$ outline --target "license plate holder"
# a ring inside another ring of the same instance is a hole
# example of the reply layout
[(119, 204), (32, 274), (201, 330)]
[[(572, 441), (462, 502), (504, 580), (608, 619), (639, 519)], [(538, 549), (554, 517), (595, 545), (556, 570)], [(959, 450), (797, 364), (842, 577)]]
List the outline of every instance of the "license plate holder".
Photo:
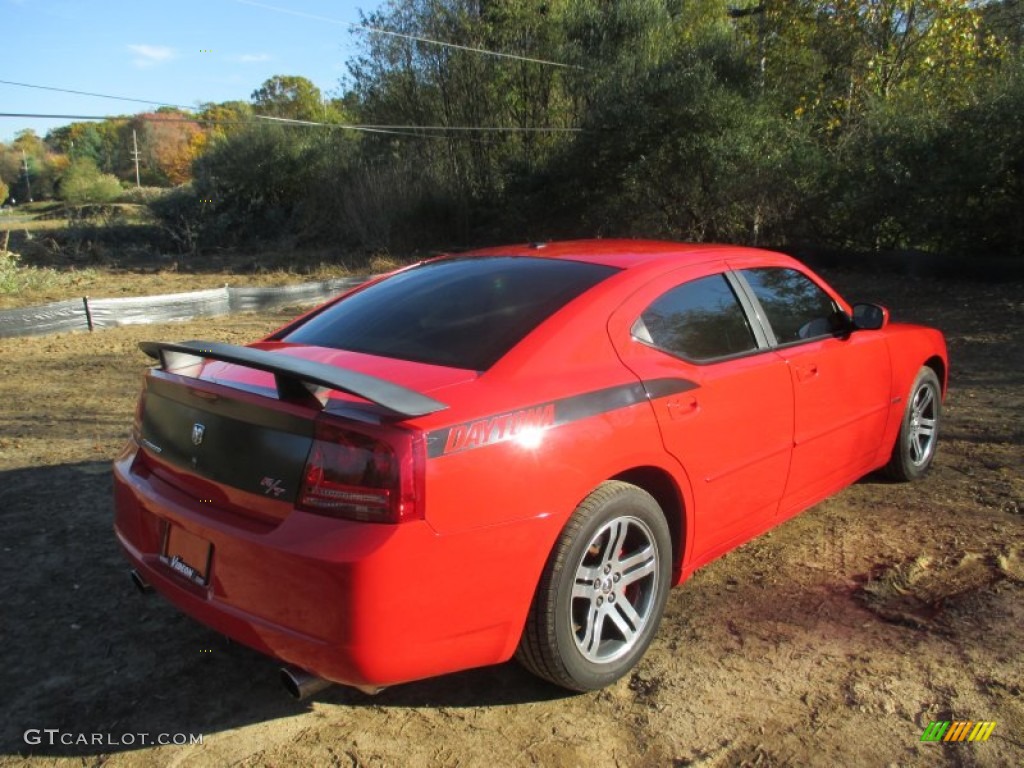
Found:
[(174, 571), (194, 584), (205, 587), (208, 582), (212, 549), (210, 542), (171, 523), (167, 523), (164, 536), (163, 551), (161, 557), (162, 562)]

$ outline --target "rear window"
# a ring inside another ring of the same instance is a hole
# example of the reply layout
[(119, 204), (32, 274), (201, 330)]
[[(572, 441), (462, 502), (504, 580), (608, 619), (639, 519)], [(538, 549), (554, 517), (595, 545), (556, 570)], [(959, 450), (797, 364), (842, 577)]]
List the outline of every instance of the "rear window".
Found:
[(299, 327), (282, 337), (282, 341), (327, 347), (458, 368), (486, 370), (534, 328), (568, 302), (618, 270), (612, 267), (581, 262), (527, 257), (499, 257), (452, 258), (415, 267), (365, 289), (315, 315)]

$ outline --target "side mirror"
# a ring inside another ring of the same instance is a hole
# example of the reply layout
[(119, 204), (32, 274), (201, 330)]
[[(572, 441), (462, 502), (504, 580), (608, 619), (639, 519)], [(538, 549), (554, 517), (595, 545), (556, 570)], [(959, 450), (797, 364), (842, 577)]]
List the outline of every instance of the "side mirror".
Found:
[(855, 330), (879, 330), (885, 327), (889, 320), (889, 312), (886, 308), (879, 305), (868, 303), (858, 303), (853, 306), (853, 325)]

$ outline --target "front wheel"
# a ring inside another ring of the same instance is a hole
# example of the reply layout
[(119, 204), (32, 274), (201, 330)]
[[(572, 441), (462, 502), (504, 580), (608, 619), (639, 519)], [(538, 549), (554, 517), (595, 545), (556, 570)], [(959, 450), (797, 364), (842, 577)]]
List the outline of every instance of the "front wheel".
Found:
[(905, 410), (900, 430), (891, 458), (884, 471), (890, 478), (900, 481), (916, 480), (925, 474), (933, 461), (936, 449), (941, 416), (941, 386), (934, 370), (926, 366), (921, 369), (916, 378)]
[(518, 660), (530, 671), (563, 687), (579, 691), (597, 690), (611, 683), (631, 669), (645, 653), (655, 633), (663, 613), (671, 576), (671, 538), (665, 516), (655, 499), (639, 487), (615, 480), (602, 483), (575, 509), (550, 556), (536, 593), (517, 653)]

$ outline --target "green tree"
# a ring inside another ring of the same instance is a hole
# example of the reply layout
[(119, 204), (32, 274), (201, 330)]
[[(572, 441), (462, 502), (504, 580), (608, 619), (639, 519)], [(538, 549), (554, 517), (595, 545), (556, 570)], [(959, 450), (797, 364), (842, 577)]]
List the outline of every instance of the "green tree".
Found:
[(1024, 66), (1007, 67), (1001, 78), (976, 89), (974, 103), (939, 114), (894, 108), (875, 110), (861, 132), (861, 140), (849, 149), (847, 183), (840, 188), (829, 216), (833, 236), (843, 237), (841, 244), (860, 248), (897, 249), (913, 248), (932, 252), (991, 257), (1024, 252), (1024, 223), (1018, 213), (1024, 209), (1024, 134), (1019, 116), (1024, 112)]
[(196, 118), (203, 126), (211, 140), (218, 140), (242, 131), (252, 123), (253, 108), (249, 103), (241, 101), (230, 101), (219, 103), (205, 103), (201, 105)]
[(134, 180), (133, 143), (129, 118), (119, 117), (94, 123), (77, 122), (51, 130), (46, 137), (46, 144), (52, 151), (64, 154), (70, 159), (85, 158), (93, 160), (102, 172), (114, 174), (124, 180)]
[(0, 145), (0, 177), (10, 186), (10, 194), (20, 202), (50, 198), (53, 193), (53, 186), (60, 169), (56, 156), (30, 128), (17, 133), (14, 141), (8, 146)]
[(816, 151), (812, 140), (758, 96), (755, 78), (745, 66), (742, 51), (724, 37), (693, 45), (683, 36), (674, 37), (675, 53), (649, 59), (658, 63), (646, 69), (624, 69), (601, 85), (574, 144), (554, 167), (543, 188), (541, 209), (590, 233), (758, 243), (781, 241), (804, 198), (806, 181), (812, 175)]
[[(180, 172), (194, 158), (195, 181), (173, 197), (183, 247), (283, 237), (373, 248), (427, 248), (475, 241), (560, 235), (617, 234), (853, 248), (1020, 249), (1024, 141), (1019, 0), (701, 0), (501, 0), (391, 0), (366, 19), (367, 25), (465, 46), (459, 49), (360, 30), (361, 55), (352, 62), (346, 95), (325, 101), (311, 81), (298, 77), (274, 76), (253, 93), (252, 104), (204, 105), (197, 119), (203, 129), (173, 154)], [(356, 133), (340, 128), (283, 127), (267, 121), (218, 126), (202, 122), (243, 123), (259, 115), (323, 122), (400, 126), (395, 133)], [(487, 55), (466, 48), (505, 52), (569, 66)], [(489, 134), (462, 130), (475, 125), (503, 129)], [(556, 133), (535, 131), (541, 127), (581, 130)]]
[(22, 174), (22, 166), (20, 153), (15, 151), (13, 147), (6, 144), (0, 143), (0, 180), (9, 189), (9, 193), (13, 193), (13, 191), (17, 185)]
[(275, 239), (296, 228), (298, 221), (296, 214), (308, 192), (311, 176), (310, 168), (316, 165), (315, 153), (319, 139), (313, 132), (274, 125), (257, 125), (213, 145), (211, 149), (197, 160), (195, 188), (199, 198), (208, 201), (205, 214), (214, 230), (223, 223), (221, 235), (237, 240), (264, 238)]
[[(385, 177), (404, 176), (408, 168), (418, 167), (417, 177), (425, 182), (424, 220), (451, 222), (447, 239), (466, 241), (473, 230), (492, 226), (512, 215), (503, 197), (509, 184), (542, 169), (557, 150), (569, 141), (568, 134), (540, 132), (538, 128), (573, 128), (578, 121), (577, 57), (566, 38), (566, 17), (574, 0), (512, 0), (500, 3), (454, 0), (438, 4), (428, 0), (394, 0), (366, 19), (367, 25), (427, 39), (448, 41), (461, 46), (568, 64), (562, 67), (363, 32), (363, 54), (350, 64), (352, 92), (361, 122), (380, 125), (433, 126), (435, 131), (406, 130), (413, 136), (369, 135), (363, 141), (365, 183), (372, 187)], [(490, 133), (465, 131), (468, 126), (499, 129)]]
[(337, 122), (340, 116), (332, 106), (325, 102), (319, 89), (305, 77), (277, 75), (265, 81), (251, 96), (256, 114), (290, 119), (320, 122)]
[(983, 4), (981, 8), (984, 18), (984, 26), (986, 31), (1002, 40), (1013, 51), (1019, 54), (1024, 43), (1024, 2), (1020, 0), (996, 0)]

